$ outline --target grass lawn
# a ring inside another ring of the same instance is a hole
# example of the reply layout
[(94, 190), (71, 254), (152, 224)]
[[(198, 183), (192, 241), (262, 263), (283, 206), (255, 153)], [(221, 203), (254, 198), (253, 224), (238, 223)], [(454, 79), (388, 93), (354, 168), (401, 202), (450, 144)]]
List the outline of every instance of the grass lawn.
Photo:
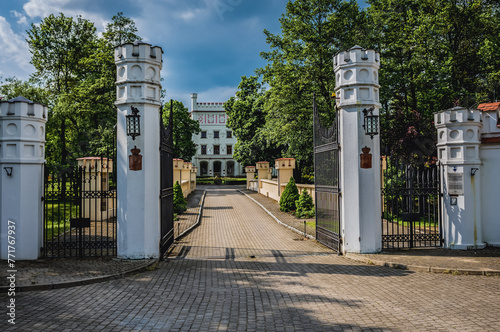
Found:
[(79, 213), (79, 207), (69, 202), (51, 201), (45, 201), (45, 208), (44, 216), (45, 222), (44, 221), (45, 232), (45, 239), (48, 240), (58, 236), (66, 231), (70, 230), (70, 219), (78, 217)]
[(409, 222), (411, 221), (404, 221), (402, 220), (402, 216), (398, 215), (394, 215), (390, 213), (386, 212), (384, 212), (383, 219), (384, 219), (390, 222), (394, 222), (401, 226), (407, 227), (411, 226), (412, 223), (414, 223), (420, 226), (428, 227), (432, 228), (433, 227), (437, 227), (439, 226), (438, 221), (434, 220), (429, 220), (428, 218), (424, 217), (420, 217), (420, 221)]

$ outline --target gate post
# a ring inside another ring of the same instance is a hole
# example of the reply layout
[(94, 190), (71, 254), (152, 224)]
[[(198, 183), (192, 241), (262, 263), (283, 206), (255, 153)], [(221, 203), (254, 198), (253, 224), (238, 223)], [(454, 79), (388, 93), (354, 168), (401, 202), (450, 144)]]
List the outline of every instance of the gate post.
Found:
[[(160, 74), (162, 67), (162, 48), (139, 41), (120, 45), (115, 48), (115, 61), (117, 68), (117, 135), (117, 257), (131, 259), (159, 258), (160, 229), (160, 125), (160, 93), (161, 89)], [(126, 116), (132, 114), (132, 107), (138, 109), (140, 117), (140, 136), (127, 136), (127, 124)], [(136, 170), (129, 166), (129, 156), (134, 146), (141, 150), (142, 158), (142, 169)]]
[(481, 131), (483, 125), (480, 111), (460, 107), (456, 107), (435, 114), (435, 125), (438, 131), (438, 157), (443, 167), (442, 179), (443, 187), (443, 225), (444, 247), (452, 249), (473, 249), (486, 247), (482, 237), (481, 202), (481, 167), (482, 162), (480, 157)]
[(41, 104), (35, 103), (23, 97), (18, 97), (11, 100), (0, 102), (0, 228), (0, 258), (5, 260), (9, 258), (15, 260), (35, 260), (39, 258), (43, 242), (43, 203), (42, 199), (44, 194), (44, 166), (45, 124), (47, 120), (47, 107)]
[(258, 187), (259, 191), (258, 191), (260, 194), (260, 190), (262, 187), (262, 181), (260, 180), (267, 179), (268, 179), (269, 169), (269, 162), (263, 161), (261, 161), (256, 163), (256, 167), (258, 174)]
[(340, 174), (341, 200), (341, 230), (343, 239), (342, 252), (363, 253), (379, 252), (382, 246), (381, 205), (380, 158), (380, 141), (378, 137), (373, 138), (365, 134), (363, 110), (373, 109), (373, 114), (378, 115), (380, 106), (379, 97), (378, 70), (380, 66), (380, 54), (373, 50), (366, 50), (357, 45), (349, 50), (336, 54), (334, 58), (335, 88), (339, 112)]
[(247, 179), (246, 180), (246, 189), (250, 189), (250, 181), (255, 179), (255, 166), (246, 166), (245, 169)]

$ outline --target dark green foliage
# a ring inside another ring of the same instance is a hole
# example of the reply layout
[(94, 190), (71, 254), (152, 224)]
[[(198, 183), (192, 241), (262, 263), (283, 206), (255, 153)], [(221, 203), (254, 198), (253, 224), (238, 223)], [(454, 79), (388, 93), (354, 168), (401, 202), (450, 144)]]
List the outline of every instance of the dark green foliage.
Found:
[(236, 97), (232, 97), (224, 104), (224, 108), (228, 117), (228, 127), (232, 129), (238, 141), (235, 145), (233, 157), (244, 166), (251, 165), (255, 165), (256, 162), (266, 160), (273, 160), (282, 157), (282, 152), (284, 148), (281, 143), (274, 142), (271, 138), (266, 136), (264, 132), (264, 127), (266, 123), (266, 113), (264, 112), (265, 92), (257, 76), (246, 77), (242, 76), (236, 93)]
[(498, 49), (500, 44), (498, 19), (499, 1), (473, 0), (462, 1), (440, 0), (369, 0), (370, 7), (366, 9), (372, 30), (371, 37), (371, 45), (381, 53), (380, 81), (381, 121), (381, 129), (383, 153), (407, 157), (410, 154), (410, 163), (428, 161), (435, 153), (435, 149), (424, 145), (432, 145), (434, 139), (433, 113), (456, 105), (471, 106), (476, 102), (492, 100), (499, 94), (498, 74), (500, 70), (500, 62), (496, 52), (492, 52), (492, 45)]
[(299, 193), (295, 181), (293, 177), (291, 177), (285, 188), (285, 189), (281, 195), (280, 202), (279, 200), (280, 210), (284, 212), (288, 212), (295, 211), (296, 209), (296, 202), (299, 198)]
[(335, 100), (331, 98), (335, 85), (332, 59), (335, 53), (358, 44), (364, 45), (366, 22), (366, 12), (360, 11), (356, 1), (322, 0), (317, 1), (303, 0), (288, 1), (285, 13), (281, 16), (281, 34), (274, 34), (265, 30), (266, 40), (271, 50), (261, 53), (261, 57), (267, 62), (266, 66), (257, 70), (262, 76), (263, 83), (271, 87), (266, 93), (263, 108), (266, 118), (266, 123), (262, 130), (265, 139), (285, 147), (283, 153), (283, 157), (294, 157), (297, 162), (296, 179), (302, 183), (301, 174), (310, 174), (313, 164), (312, 98), (315, 92), (320, 115), (327, 123), (331, 123), (335, 116)]
[(174, 100), (172, 100), (165, 104), (162, 116), (165, 127), (169, 125), (168, 124), (171, 107), (173, 107), (173, 139), (174, 157), (189, 161), (191, 160), (196, 153), (196, 144), (192, 141), (192, 136), (199, 133), (201, 131), (198, 121), (191, 119), (188, 109), (184, 106), (182, 102)]
[(296, 216), (299, 218), (309, 218), (314, 216), (314, 205), (312, 197), (308, 193), (307, 189), (304, 189), (298, 200), (296, 202)]
[(129, 42), (133, 42), (141, 38), (136, 34), (138, 30), (137, 29), (133, 20), (129, 18), (123, 16), (123, 12), (120, 12), (112, 18), (112, 23), (108, 23), (106, 30), (103, 34), (103, 37), (114, 46)]
[(178, 214), (182, 214), (187, 208), (187, 202), (183, 195), (182, 188), (178, 181), (177, 180), (174, 186), (174, 212)]
[(315, 92), (320, 116), (325, 124), (335, 116), (335, 101), (330, 97), (335, 85), (332, 57), (336, 52), (348, 49), (355, 45), (380, 51), (381, 65), (379, 73), (380, 88), (382, 153), (410, 156), (412, 163), (428, 162), (435, 156), (434, 139), (433, 113), (460, 104), (467, 107), (481, 101), (494, 101), (500, 94), (500, 58), (497, 53), (500, 46), (500, 2), (489, 0), (367, 0), (369, 7), (361, 10), (356, 1), (324, 0), (297, 0), (288, 2), (285, 12), (280, 19), (281, 31), (275, 34), (265, 30), (269, 50), (260, 54), (267, 63), (265, 67), (256, 70), (262, 77), (262, 84), (269, 85), (261, 107), (266, 125), (259, 124), (261, 138), (284, 147), (283, 156), (296, 157), (298, 173), (309, 174), (313, 163), (312, 130), (312, 96)]
[[(137, 30), (133, 21), (118, 13), (107, 27), (102, 38), (97, 35), (94, 23), (80, 17), (67, 17), (63, 14), (46, 16), (39, 25), (32, 24), (27, 33), (27, 42), (32, 55), (31, 62), (36, 70), (29, 81), (47, 90), (48, 102), (42, 102), (50, 107), (46, 131), (47, 165), (61, 167), (74, 164), (77, 157), (96, 156), (104, 154), (111, 154), (114, 144), (114, 127), (116, 123), (116, 108), (114, 103), (116, 98), (116, 70), (113, 44), (117, 42), (129, 42), (141, 38), (135, 34)], [(29, 99), (30, 90), (26, 87), (26, 92), (22, 94)]]
[(50, 100), (50, 95), (49, 91), (38, 85), (32, 81), (23, 81), (15, 77), (11, 77), (7, 78), (3, 81), (0, 76), (0, 97), (3, 97), (3, 102), (17, 97), (22, 96), (34, 102), (43, 104), (49, 106)]

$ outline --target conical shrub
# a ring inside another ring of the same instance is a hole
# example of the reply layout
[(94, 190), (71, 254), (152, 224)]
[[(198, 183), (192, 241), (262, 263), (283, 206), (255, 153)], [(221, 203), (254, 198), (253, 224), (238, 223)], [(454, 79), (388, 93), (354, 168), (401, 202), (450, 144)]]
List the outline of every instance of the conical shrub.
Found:
[(315, 213), (313, 200), (306, 189), (305, 188), (297, 201), (296, 200), (296, 205), (297, 209), (296, 212), (296, 216), (299, 218), (309, 218), (314, 217)]
[(306, 189), (304, 189), (298, 200), (296, 202), (297, 211), (298, 213), (312, 210), (314, 207), (313, 200)]
[(174, 212), (178, 214), (180, 214), (186, 210), (187, 206), (187, 202), (183, 195), (182, 188), (178, 181), (176, 181), (176, 182), (173, 189), (174, 193)]
[(297, 187), (293, 177), (291, 177), (282, 194), (279, 202), (280, 208), (281, 211), (286, 212), (295, 211), (296, 209), (296, 203), (295, 203), (299, 198), (298, 188)]

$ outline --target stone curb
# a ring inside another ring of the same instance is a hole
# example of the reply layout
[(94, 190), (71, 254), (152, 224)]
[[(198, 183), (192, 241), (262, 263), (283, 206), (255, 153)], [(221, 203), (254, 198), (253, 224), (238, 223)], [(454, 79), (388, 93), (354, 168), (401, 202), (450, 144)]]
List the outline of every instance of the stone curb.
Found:
[(188, 234), (196, 227), (200, 224), (202, 214), (204, 205), (205, 198), (207, 190), (204, 190), (204, 192), (200, 201), (199, 206), (198, 214), (196, 223), (191, 226), (176, 237), (174, 240), (178, 240), (184, 236)]
[(416, 272), (439, 273), (445, 274), (460, 275), (471, 275), (494, 276), (500, 276), (500, 270), (472, 269), (461, 269), (447, 268), (426, 266), (412, 265), (400, 264), (402, 263), (387, 262), (379, 260), (375, 260), (357, 255), (358, 254), (346, 254), (345, 257), (351, 260), (363, 263), (370, 265), (390, 267), (391, 268), (411, 271)]
[[(73, 287), (98, 283), (104, 282), (116, 279), (120, 279), (130, 275), (144, 271), (153, 266), (158, 265), (158, 259), (154, 259), (136, 268), (135, 268), (111, 275), (106, 275), (98, 277), (86, 278), (78, 280), (62, 282), (58, 282), (47, 284), (20, 286), (15, 288), (15, 292), (41, 291)], [(8, 292), (10, 286), (0, 286), (0, 294)]]
[[(269, 215), (279, 224), (291, 230), (304, 236), (304, 232), (297, 229), (282, 222), (261, 204), (251, 197), (245, 193), (238, 189), (236, 190), (250, 199), (258, 205)], [(317, 240), (312, 236), (308, 234), (304, 237), (307, 237), (308, 239)]]

